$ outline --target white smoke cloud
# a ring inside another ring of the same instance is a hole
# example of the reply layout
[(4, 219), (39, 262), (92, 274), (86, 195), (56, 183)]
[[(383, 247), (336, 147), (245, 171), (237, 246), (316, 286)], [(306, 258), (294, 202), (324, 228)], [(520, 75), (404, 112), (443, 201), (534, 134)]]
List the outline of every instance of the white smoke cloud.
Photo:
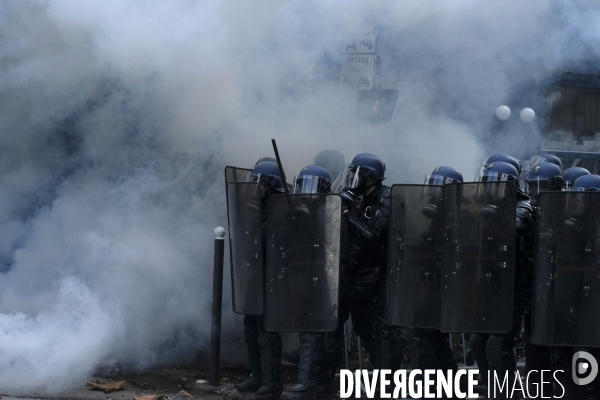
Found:
[[(181, 0), (80, 2), (71, 0), (14, 0), (0, 3), (0, 259), (0, 386), (4, 391), (59, 390), (78, 383), (100, 363), (114, 358), (141, 367), (207, 356), (209, 338), (213, 228), (226, 223), (222, 170), (225, 165), (252, 166), (258, 158), (272, 155), (269, 138), (276, 138), (289, 179), (321, 150), (335, 147), (349, 159), (364, 150), (382, 155), (388, 166), (388, 182), (418, 182), (439, 165), (452, 165), (470, 180), (482, 158), (494, 151), (508, 151), (520, 158), (536, 148), (538, 129), (514, 124), (501, 129), (493, 117), (496, 106), (522, 95), (524, 104), (533, 96), (530, 89), (546, 75), (548, 6), (545, 1), (512, 0), (484, 2), (431, 0), (415, 2), (348, 1), (262, 2)], [(379, 53), (383, 59), (381, 83), (400, 92), (392, 122), (375, 125), (355, 118), (356, 94), (340, 88), (342, 40), (357, 15), (377, 25)], [(240, 318), (232, 317), (227, 279), (224, 297), (223, 358), (229, 362), (244, 361)], [(577, 13), (570, 7), (560, 28), (574, 34), (579, 27)], [(585, 43), (597, 42), (599, 32), (585, 29)], [(588, 26), (598, 20), (587, 14)]]

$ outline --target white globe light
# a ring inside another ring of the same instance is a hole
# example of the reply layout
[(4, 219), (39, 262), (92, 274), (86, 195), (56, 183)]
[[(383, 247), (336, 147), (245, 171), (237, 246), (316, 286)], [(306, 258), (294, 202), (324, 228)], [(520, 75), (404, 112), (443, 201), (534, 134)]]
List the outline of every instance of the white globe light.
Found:
[(217, 239), (223, 239), (225, 235), (225, 229), (222, 227), (217, 227), (214, 231), (214, 233)]
[(504, 105), (498, 106), (495, 112), (496, 117), (500, 120), (505, 120), (509, 118), (511, 114), (510, 108)]
[(525, 108), (521, 110), (520, 115), (521, 120), (526, 123), (529, 123), (533, 121), (535, 117), (535, 112), (530, 108)]

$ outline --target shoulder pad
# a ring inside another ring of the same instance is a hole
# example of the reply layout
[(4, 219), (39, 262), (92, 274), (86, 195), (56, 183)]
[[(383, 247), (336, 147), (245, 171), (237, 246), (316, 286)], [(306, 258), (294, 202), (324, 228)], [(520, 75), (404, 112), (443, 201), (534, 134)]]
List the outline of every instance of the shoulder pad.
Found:
[(522, 200), (517, 203), (516, 212), (516, 220), (517, 230), (519, 231), (525, 228), (526, 226), (535, 224), (536, 216), (536, 211), (529, 201)]
[(389, 206), (391, 199), (391, 191), (390, 187), (386, 186), (383, 186), (375, 195), (375, 196), (374, 200), (378, 203), (387, 205), (389, 208)]

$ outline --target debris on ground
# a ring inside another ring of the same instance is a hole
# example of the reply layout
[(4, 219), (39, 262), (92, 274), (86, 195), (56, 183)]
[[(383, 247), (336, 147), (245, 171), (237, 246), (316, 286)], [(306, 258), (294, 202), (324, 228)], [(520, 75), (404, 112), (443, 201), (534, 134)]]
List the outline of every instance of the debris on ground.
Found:
[(133, 398), (133, 400), (158, 400), (158, 396), (154, 395), (148, 395), (146, 396), (132, 396)]
[(205, 384), (208, 382), (205, 380), (199, 379), (201, 380), (197, 380), (196, 383), (197, 384)]
[(124, 381), (111, 382), (103, 383), (95, 382), (91, 381), (87, 381), (86, 384), (93, 387), (93, 388), (106, 391), (112, 391), (121, 390), (125, 388), (128, 382)]

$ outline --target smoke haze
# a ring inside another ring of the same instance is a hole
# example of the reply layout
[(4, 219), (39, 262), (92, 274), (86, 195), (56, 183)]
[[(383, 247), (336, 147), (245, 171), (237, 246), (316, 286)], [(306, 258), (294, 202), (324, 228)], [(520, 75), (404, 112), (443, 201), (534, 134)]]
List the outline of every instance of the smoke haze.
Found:
[[(548, 38), (548, 1), (504, 1), (430, 0), (415, 2), (348, 1), (258, 2), (181, 0), (167, 1), (108, 0), (100, 2), (7, 0), (0, 3), (0, 270), (0, 389), (13, 393), (40, 390), (55, 392), (80, 383), (98, 364), (115, 360), (141, 367), (206, 358), (208, 352), (214, 227), (227, 224), (222, 170), (227, 164), (250, 168), (259, 157), (272, 156), (270, 138), (276, 138), (289, 180), (324, 148), (341, 150), (348, 162), (358, 152), (378, 153), (388, 165), (388, 182), (418, 183), (438, 165), (452, 165), (468, 179), (475, 175), (478, 164), (493, 152), (506, 151), (521, 159), (537, 151), (539, 132), (536, 124), (525, 125), (516, 118), (503, 125), (493, 117), (496, 106), (519, 100), (509, 107), (531, 107), (540, 115), (534, 92), (543, 78), (565, 63), (546, 61), (589, 59), (588, 51), (558, 52), (562, 31), (587, 43), (598, 43), (598, 15), (586, 13), (586, 26), (580, 25), (580, 10), (572, 2), (563, 8), (552, 7), (552, 15), (562, 15), (560, 27)], [(382, 58), (380, 84), (400, 91), (391, 123), (373, 124), (356, 119), (356, 93), (340, 88), (342, 40), (362, 17), (378, 34), (378, 53)], [(222, 358), (229, 363), (245, 362), (240, 318), (231, 313), (229, 282), (225, 280)]]

